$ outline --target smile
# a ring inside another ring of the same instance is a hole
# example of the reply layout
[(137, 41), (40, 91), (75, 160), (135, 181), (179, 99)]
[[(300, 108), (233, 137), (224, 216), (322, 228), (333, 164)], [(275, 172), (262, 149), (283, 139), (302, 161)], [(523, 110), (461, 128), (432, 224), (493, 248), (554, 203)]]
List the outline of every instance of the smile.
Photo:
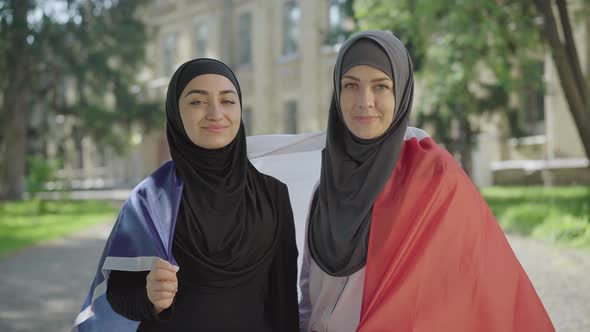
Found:
[(355, 121), (360, 123), (363, 124), (369, 124), (378, 119), (378, 117), (376, 116), (355, 116), (354, 119)]
[(210, 132), (214, 133), (218, 133), (222, 132), (228, 128), (228, 126), (223, 126), (213, 125), (215, 126), (210, 126), (204, 127), (202, 128)]

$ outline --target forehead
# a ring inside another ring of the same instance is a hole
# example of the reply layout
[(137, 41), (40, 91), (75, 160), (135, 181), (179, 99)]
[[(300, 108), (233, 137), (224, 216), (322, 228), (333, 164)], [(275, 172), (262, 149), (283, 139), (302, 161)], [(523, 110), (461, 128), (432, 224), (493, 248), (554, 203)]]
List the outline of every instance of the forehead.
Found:
[(354, 78), (363, 79), (369, 79), (386, 78), (389, 80), (391, 80), (388, 75), (384, 72), (374, 67), (367, 65), (357, 65), (352, 67), (341, 75), (344, 80), (346, 76)]
[(188, 83), (183, 92), (186, 92), (195, 89), (213, 92), (217, 91), (226, 90), (231, 90), (236, 91), (236, 89), (232, 82), (226, 77), (222, 75), (216, 74), (203, 74), (195, 77)]

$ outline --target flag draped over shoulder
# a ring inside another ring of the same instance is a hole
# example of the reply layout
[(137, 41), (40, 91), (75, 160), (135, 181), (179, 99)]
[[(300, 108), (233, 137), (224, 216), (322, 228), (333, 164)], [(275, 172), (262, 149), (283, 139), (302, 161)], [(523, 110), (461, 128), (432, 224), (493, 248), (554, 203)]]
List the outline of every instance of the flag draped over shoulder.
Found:
[(450, 154), (441, 148), (429, 137), (418, 137), (405, 141), (397, 166), (385, 188), (374, 204), (367, 259), (360, 321), (357, 332), (399, 331), (428, 332), (434, 331), (477, 332), (547, 332), (555, 330), (544, 307), (489, 208), (471, 181)]
[(87, 331), (136, 331), (139, 322), (128, 320), (113, 312), (106, 298), (106, 283), (111, 270), (136, 271), (150, 270), (155, 259), (161, 258), (175, 263), (171, 253), (171, 242), (182, 191), (182, 180), (176, 176), (172, 162), (168, 162), (139, 184), (131, 193), (121, 210), (103, 251), (93, 283), (80, 312), (74, 323), (74, 330), (82, 332)]
[[(99, 261), (97, 272), (85, 301), (74, 323), (74, 331), (84, 332), (113, 331), (136, 331), (139, 322), (129, 320), (113, 312), (106, 298), (106, 284), (111, 270), (132, 271), (149, 271), (155, 259), (161, 258), (177, 265), (171, 253), (173, 235), (183, 187), (182, 179), (176, 175), (173, 162), (169, 161), (144, 180), (133, 190), (121, 210), (111, 232)], [(296, 223), (303, 226), (311, 192), (319, 176), (321, 156), (320, 152), (325, 142), (325, 134), (284, 135), (269, 135), (248, 137), (249, 160), (262, 172), (275, 177), (288, 185)], [(303, 244), (303, 233), (298, 228), (297, 241), (300, 248)]]

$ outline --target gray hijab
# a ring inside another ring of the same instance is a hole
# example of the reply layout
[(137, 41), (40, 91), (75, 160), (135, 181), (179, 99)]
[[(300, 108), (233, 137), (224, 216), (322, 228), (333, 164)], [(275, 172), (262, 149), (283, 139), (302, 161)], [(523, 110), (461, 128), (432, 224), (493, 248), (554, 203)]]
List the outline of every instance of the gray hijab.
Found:
[[(366, 261), (373, 204), (392, 174), (398, 160), (405, 134), (412, 105), (414, 87), (412, 62), (409, 54), (403, 43), (391, 33), (386, 31), (365, 31), (356, 34), (346, 41), (339, 52), (334, 71), (334, 91), (329, 112), (326, 147), (322, 152), (322, 161), (320, 183), (312, 202), (308, 232), (308, 244), (311, 256), (319, 267), (327, 274), (338, 277), (351, 275), (365, 266)], [(392, 123), (386, 132), (377, 138), (366, 140), (354, 136), (347, 127), (343, 119), (339, 102), (341, 76), (351, 67), (363, 64), (370, 65), (381, 70), (394, 80), (395, 113)]]

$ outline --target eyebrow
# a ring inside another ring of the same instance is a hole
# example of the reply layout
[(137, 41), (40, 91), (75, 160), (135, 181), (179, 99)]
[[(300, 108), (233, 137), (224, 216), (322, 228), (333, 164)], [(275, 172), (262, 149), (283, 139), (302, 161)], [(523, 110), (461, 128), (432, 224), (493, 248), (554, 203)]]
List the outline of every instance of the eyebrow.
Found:
[[(209, 92), (204, 90), (193, 89), (186, 93), (185, 97), (186, 97), (191, 94), (195, 93), (196, 94), (209, 95)], [(224, 90), (219, 92), (221, 93), (219, 94), (233, 94), (237, 96), (237, 93), (233, 90)]]
[(237, 95), (236, 91), (232, 90), (224, 90), (219, 92), (221, 93), (219, 94), (233, 94), (237, 96)]
[[(382, 78), (377, 78), (370, 81), (372, 82), (391, 81), (392, 81), (390, 78), (386, 77), (380, 77)], [(357, 82), (360, 82), (360, 79), (353, 76), (346, 75), (341, 78), (343, 79), (350, 79)]]
[(186, 93), (185, 97), (187, 97), (189, 95), (194, 93), (197, 94), (209, 95), (209, 92), (204, 90), (200, 90), (194, 89)]

